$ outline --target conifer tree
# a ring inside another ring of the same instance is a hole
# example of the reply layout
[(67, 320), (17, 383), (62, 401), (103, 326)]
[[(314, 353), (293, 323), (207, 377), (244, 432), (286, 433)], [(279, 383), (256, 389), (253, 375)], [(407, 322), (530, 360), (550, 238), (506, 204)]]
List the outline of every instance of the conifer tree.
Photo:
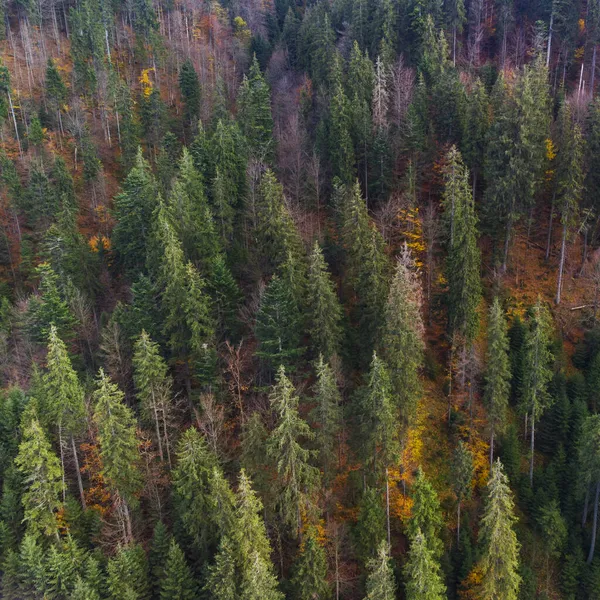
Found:
[(316, 241), (310, 260), (308, 275), (308, 315), (309, 329), (315, 353), (319, 353), (327, 361), (340, 350), (341, 332), (340, 322), (342, 317), (342, 311), (337, 296), (335, 286), (329, 273), (319, 244)]
[(331, 597), (331, 590), (327, 581), (327, 559), (325, 551), (318, 541), (316, 532), (313, 526), (308, 532), (302, 543), (299, 555), (294, 563), (291, 584), (294, 591), (294, 597), (298, 600), (326, 600)]
[(479, 321), (477, 310), (481, 297), (480, 265), (481, 259), (477, 243), (477, 217), (475, 213), (474, 201), (469, 184), (469, 175), (458, 150), (453, 146), (447, 155), (446, 184), (444, 196), (444, 206), (449, 235), (447, 268), (449, 315), (449, 325), (452, 333), (459, 336), (470, 347), (478, 331)]
[(274, 369), (277, 365), (284, 365), (289, 371), (293, 371), (304, 350), (301, 345), (302, 330), (302, 316), (292, 288), (286, 279), (274, 275), (264, 290), (261, 298), (258, 312), (256, 317), (255, 332), (260, 345), (256, 354), (267, 362), (270, 367)]
[(550, 348), (552, 332), (552, 323), (550, 314), (546, 306), (540, 299), (531, 309), (530, 321), (525, 340), (524, 361), (524, 378), (522, 396), (522, 404), (524, 409), (530, 417), (531, 429), (530, 464), (529, 474), (531, 483), (533, 483), (533, 476), (535, 441), (535, 429), (536, 423), (551, 404), (553, 399), (548, 392), (548, 385), (552, 377), (552, 364), (553, 358)]
[(336, 193), (339, 199), (341, 215), (341, 236), (346, 256), (346, 278), (357, 297), (355, 313), (357, 313), (358, 329), (361, 350), (360, 354), (361, 364), (370, 361), (383, 318), (385, 303), (388, 292), (388, 273), (389, 265), (384, 250), (384, 240), (369, 217), (365, 202), (361, 196), (360, 188), (358, 182), (352, 187), (337, 188)]
[(411, 542), (408, 559), (404, 569), (406, 593), (406, 600), (443, 600), (446, 596), (446, 588), (443, 582), (439, 564), (433, 555), (422, 532), (418, 528)]
[(577, 223), (584, 181), (583, 158), (583, 146), (584, 142), (580, 126), (573, 122), (569, 103), (564, 100), (559, 116), (560, 137), (558, 147), (556, 174), (556, 188), (557, 202), (561, 217), (562, 230), (561, 249), (558, 274), (557, 291), (555, 300), (556, 304), (560, 304), (563, 284), (563, 273), (566, 257), (566, 250), (567, 242), (574, 227)]
[(204, 588), (205, 592), (214, 600), (237, 600), (237, 584), (236, 561), (236, 555), (234, 547), (231, 541), (227, 536), (223, 536), (220, 541), (219, 548), (215, 556), (215, 562), (210, 568)]
[(319, 453), (319, 461), (322, 467), (325, 479), (329, 479), (334, 471), (337, 458), (337, 448), (339, 444), (339, 437), (342, 424), (341, 395), (338, 388), (335, 375), (330, 365), (324, 362), (323, 356), (319, 354), (319, 358), (315, 367), (317, 378), (313, 389), (316, 405), (311, 414), (313, 421), (317, 426), (315, 434), (317, 448)]
[(389, 554), (389, 546), (386, 541), (381, 541), (377, 551), (376, 557), (371, 560), (368, 565), (368, 573), (366, 585), (366, 590), (367, 594), (364, 600), (394, 600), (396, 597), (396, 585)]
[(460, 544), (461, 506), (464, 499), (468, 499), (472, 491), (472, 483), (474, 474), (473, 455), (461, 439), (458, 444), (454, 452), (452, 467), (453, 488), (457, 498), (457, 544)]
[(142, 476), (139, 465), (140, 459), (135, 418), (130, 408), (124, 404), (124, 393), (105, 375), (104, 370), (100, 369), (94, 394), (94, 421), (98, 430), (98, 438), (103, 469), (103, 475), (111, 491), (122, 500), (122, 508), (124, 524), (124, 539), (129, 542), (133, 539), (130, 510), (138, 505), (138, 496), (143, 484)]
[(81, 502), (84, 509), (86, 505), (75, 438), (85, 428), (86, 410), (84, 400), (84, 392), (77, 375), (73, 369), (65, 344), (59, 337), (55, 326), (51, 325), (50, 329), (47, 360), (47, 371), (43, 378), (44, 401), (48, 416), (58, 427), (59, 446), (61, 450), (62, 471), (65, 470), (63, 453), (62, 449), (64, 436), (70, 439), (70, 444), (73, 455)]
[(493, 465), (490, 479), (488, 485), (488, 492), (479, 533), (479, 543), (481, 547), (482, 556), (480, 566), (482, 573), (481, 598), (485, 600), (517, 600), (521, 579), (518, 573), (519, 565), (519, 545), (514, 528), (516, 520), (512, 495), (500, 461), (496, 460)]
[(369, 465), (374, 473), (390, 467), (399, 454), (398, 433), (398, 418), (393, 402), (393, 397), (388, 369), (383, 361), (374, 352), (368, 379), (368, 385), (365, 391), (362, 406), (362, 421), (361, 426), (364, 440), (363, 449), (365, 463)]
[(181, 549), (174, 539), (172, 538), (165, 566), (163, 579), (160, 586), (160, 600), (193, 600), (197, 597), (196, 592), (196, 585), (189, 567), (186, 562), (185, 557)]
[(199, 79), (192, 63), (188, 58), (183, 63), (179, 72), (179, 86), (184, 105), (184, 121), (187, 127), (197, 122), (200, 115), (200, 105), (201, 93)]
[(597, 534), (600, 493), (600, 415), (595, 414), (586, 418), (582, 425), (580, 445), (579, 448), (579, 462), (581, 475), (583, 486), (586, 490), (586, 506), (584, 510), (584, 523), (587, 516), (587, 503), (589, 496), (590, 486), (594, 490), (593, 509), (592, 537), (587, 559), (587, 563), (591, 564), (594, 558)]
[(144, 550), (140, 544), (121, 546), (115, 555), (108, 561), (107, 570), (107, 586), (110, 600), (143, 600), (149, 596), (148, 573), (148, 566)]
[(166, 460), (171, 467), (171, 449), (170, 430), (172, 415), (172, 381), (168, 374), (167, 366), (162, 358), (158, 344), (152, 341), (146, 332), (142, 332), (135, 344), (133, 360), (134, 374), (134, 381), (138, 394), (142, 417), (145, 423), (154, 425), (160, 460)]
[(149, 573), (150, 585), (152, 593), (152, 598), (159, 600), (160, 596), (160, 588), (163, 578), (171, 541), (171, 536), (168, 532), (166, 527), (162, 521), (158, 521), (155, 526), (148, 557)]
[(358, 507), (358, 515), (356, 527), (354, 531), (354, 535), (356, 542), (357, 552), (364, 565), (367, 565), (371, 559), (375, 558), (381, 541), (386, 538), (386, 515), (382, 501), (380, 492), (373, 487), (367, 487), (364, 491)]
[(24, 509), (24, 520), (27, 524), (30, 531), (42, 533), (46, 535), (58, 535), (57, 511), (62, 507), (60, 499), (63, 476), (59, 460), (54, 453), (44, 431), (37, 418), (33, 417), (23, 428), (22, 439), (15, 462), (18, 469), (23, 476), (25, 485), (25, 490), (22, 496), (22, 502)]
[(271, 548), (266, 532), (265, 525), (261, 515), (262, 505), (252, 488), (250, 480), (242, 469), (240, 475), (237, 496), (237, 525), (235, 537), (239, 559), (240, 577), (240, 600), (282, 600), (283, 596), (279, 591), (270, 558)]
[(52, 59), (48, 59), (45, 77), (45, 93), (50, 105), (54, 109), (61, 132), (62, 130), (62, 125), (61, 112), (67, 101), (68, 91), (65, 84), (55, 63)]
[(278, 497), (277, 501), (279, 513), (284, 523), (290, 528), (295, 536), (302, 530), (302, 515), (312, 511), (312, 495), (319, 483), (319, 470), (310, 464), (312, 452), (305, 447), (306, 441), (310, 441), (314, 436), (309, 426), (298, 414), (298, 399), (293, 385), (287, 377), (283, 365), (278, 370), (276, 383), (270, 395), (270, 403), (277, 416), (276, 425), (269, 438), (267, 448), (268, 455), (275, 461), (277, 472)]
[[(342, 183), (350, 185), (355, 176), (355, 160), (351, 134), (351, 112), (350, 104), (343, 88), (341, 77), (336, 75), (330, 107), (330, 129), (329, 133), (330, 147), (330, 158), (334, 176), (339, 178)], [(343, 60), (338, 57), (335, 62)]]
[(242, 295), (238, 285), (227, 263), (224, 255), (220, 253), (212, 260), (211, 271), (207, 282), (212, 300), (213, 314), (220, 340), (227, 339), (237, 339), (240, 332), (240, 325), (238, 315), (242, 299)]
[(238, 93), (239, 117), (239, 122), (249, 146), (250, 154), (261, 160), (268, 162), (273, 154), (273, 121), (271, 110), (270, 89), (261, 71), (256, 55), (254, 55), (248, 75), (244, 77)]
[(114, 198), (114, 215), (117, 222), (114, 229), (112, 238), (118, 259), (127, 273), (131, 275), (138, 272), (144, 268), (151, 231), (152, 215), (158, 203), (158, 190), (157, 183), (150, 169), (150, 165), (143, 157), (139, 148), (134, 165), (124, 181), (122, 192)]
[(419, 370), (423, 364), (424, 340), (424, 327), (421, 314), (422, 297), (421, 286), (413, 260), (406, 244), (397, 262), (385, 309), (385, 321), (382, 329), (381, 344), (382, 353), (390, 372), (395, 401), (405, 427), (413, 422), (421, 389), (419, 378)]
[(415, 540), (418, 530), (424, 536), (426, 545), (434, 560), (439, 561), (443, 552), (443, 545), (439, 536), (443, 526), (443, 522), (438, 495), (429, 481), (420, 467), (413, 485), (412, 494), (413, 503), (412, 512), (407, 528), (408, 536), (411, 541)]
[(495, 435), (503, 431), (506, 420), (506, 413), (510, 392), (511, 368), (509, 356), (509, 342), (506, 321), (499, 299), (495, 297), (489, 312), (488, 335), (488, 345), (486, 359), (484, 402), (486, 407), (488, 420), (490, 427), (490, 464), (493, 465)]

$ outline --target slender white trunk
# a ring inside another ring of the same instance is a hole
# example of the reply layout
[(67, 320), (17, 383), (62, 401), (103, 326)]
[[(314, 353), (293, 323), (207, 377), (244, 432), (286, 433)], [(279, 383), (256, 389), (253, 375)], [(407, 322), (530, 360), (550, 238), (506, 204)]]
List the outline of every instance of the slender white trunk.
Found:
[(557, 305), (561, 303), (561, 297), (563, 278), (564, 265), (565, 261), (566, 249), (566, 245), (567, 229), (566, 224), (563, 227), (563, 233), (562, 238), (560, 259), (559, 266), (558, 278), (556, 298), (555, 301)]

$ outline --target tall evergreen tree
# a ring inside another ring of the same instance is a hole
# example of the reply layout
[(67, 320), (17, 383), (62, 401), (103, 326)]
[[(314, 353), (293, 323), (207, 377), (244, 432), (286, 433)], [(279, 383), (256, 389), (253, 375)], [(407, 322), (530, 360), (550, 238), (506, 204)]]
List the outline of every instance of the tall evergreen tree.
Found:
[(170, 433), (173, 410), (172, 403), (172, 381), (168, 374), (167, 366), (160, 354), (159, 346), (151, 340), (147, 332), (143, 331), (135, 344), (133, 360), (134, 374), (134, 381), (138, 394), (142, 417), (145, 423), (153, 425), (160, 458), (167, 461), (171, 466), (171, 444)]
[(107, 588), (109, 600), (142, 600), (149, 597), (148, 572), (148, 566), (144, 549), (139, 544), (120, 547), (115, 555), (108, 561), (107, 570)]
[(283, 521), (296, 536), (302, 529), (302, 515), (311, 513), (313, 509), (313, 494), (319, 483), (319, 470), (310, 464), (312, 452), (304, 446), (314, 436), (309, 426), (298, 414), (298, 399), (293, 385), (287, 377), (283, 365), (278, 370), (276, 383), (270, 395), (270, 403), (277, 416), (276, 425), (268, 441), (267, 452), (276, 463), (278, 495), (277, 503), (279, 513)]
[[(329, 152), (334, 176), (339, 178), (345, 184), (350, 185), (355, 176), (355, 161), (353, 145), (351, 135), (351, 110), (349, 102), (342, 85), (341, 76), (337, 75), (335, 79), (332, 98), (330, 104), (329, 140), (330, 140)], [(335, 62), (343, 60), (338, 57)]]
[(316, 531), (311, 527), (301, 545), (300, 553), (293, 566), (293, 574), (291, 580), (291, 584), (294, 591), (294, 597), (298, 600), (326, 600), (331, 597), (331, 590), (327, 581), (327, 559), (325, 551), (318, 541)]
[(198, 76), (191, 61), (187, 58), (183, 63), (179, 71), (179, 86), (184, 106), (184, 121), (187, 126), (193, 125), (198, 121), (200, 114), (200, 109), (201, 91)]
[(584, 510), (584, 523), (587, 517), (587, 500), (589, 497), (590, 487), (594, 490), (593, 509), (592, 537), (587, 559), (587, 563), (591, 564), (594, 558), (597, 533), (599, 504), (600, 498), (600, 415), (595, 414), (586, 418), (582, 425), (581, 437), (579, 449), (579, 462), (581, 473), (583, 486), (586, 490), (586, 506)]
[(219, 548), (216, 554), (214, 563), (209, 569), (209, 571), (204, 589), (210, 596), (214, 600), (237, 600), (237, 589), (236, 554), (232, 541), (227, 536), (223, 536), (220, 541)]
[(244, 77), (238, 93), (239, 117), (240, 125), (249, 145), (250, 153), (257, 158), (268, 162), (272, 157), (274, 152), (273, 143), (273, 121), (271, 110), (270, 89), (261, 71), (256, 55), (254, 55), (248, 75)]
[(394, 393), (394, 399), (399, 409), (404, 426), (411, 424), (415, 418), (417, 404), (421, 390), (419, 371), (423, 363), (424, 341), (424, 327), (421, 314), (422, 297), (421, 286), (414, 262), (406, 244), (396, 265), (385, 310), (385, 321), (382, 329), (381, 344), (382, 354), (390, 370), (390, 377)]
[(366, 590), (367, 594), (364, 600), (394, 600), (396, 597), (396, 584), (389, 554), (389, 547), (386, 541), (381, 541), (377, 551), (376, 557), (371, 560), (368, 565), (368, 573), (366, 585)]
[(488, 485), (488, 492), (479, 533), (479, 543), (481, 547), (482, 556), (480, 566), (482, 573), (481, 596), (484, 600), (517, 600), (521, 579), (518, 572), (519, 566), (519, 544), (514, 528), (516, 520), (512, 495), (500, 461), (496, 460), (493, 465), (491, 476)]
[(537, 303), (531, 309), (530, 321), (525, 341), (524, 368), (524, 377), (522, 397), (522, 404), (524, 409), (530, 417), (531, 429), (530, 464), (529, 474), (531, 483), (533, 483), (533, 476), (535, 441), (535, 429), (536, 423), (542, 416), (545, 411), (552, 403), (552, 397), (548, 392), (548, 385), (552, 377), (552, 366), (553, 356), (550, 349), (551, 337), (553, 333), (551, 316), (545, 304), (539, 298)]
[(316, 241), (310, 260), (308, 275), (308, 312), (309, 330), (315, 352), (321, 354), (327, 362), (333, 355), (339, 353), (341, 338), (341, 325), (342, 311), (337, 296), (335, 285), (329, 273), (319, 244)]
[(63, 441), (64, 437), (68, 437), (73, 455), (81, 502), (85, 509), (86, 504), (80, 469), (77, 449), (75, 441), (75, 436), (82, 432), (85, 426), (86, 412), (84, 400), (84, 392), (77, 375), (73, 369), (65, 344), (58, 336), (56, 327), (52, 325), (50, 330), (47, 359), (47, 371), (43, 378), (43, 387), (45, 407), (49, 419), (57, 424), (62, 467), (64, 473)]
[(418, 528), (411, 542), (408, 559), (404, 569), (406, 593), (406, 600), (443, 600), (446, 596), (446, 590), (440, 570), (440, 566), (428, 545), (423, 533)]
[(160, 587), (160, 600), (194, 600), (197, 598), (196, 589), (197, 587), (189, 567), (186, 562), (184, 554), (174, 539), (171, 542), (165, 566), (164, 575)]
[(124, 539), (128, 542), (132, 542), (133, 536), (130, 509), (138, 505), (138, 495), (143, 486), (135, 418), (130, 408), (124, 404), (124, 394), (100, 369), (94, 394), (94, 421), (98, 430), (98, 438), (103, 469), (103, 475), (112, 493), (122, 500), (121, 508), (124, 522)]
[(453, 488), (457, 498), (457, 544), (460, 544), (461, 508), (463, 500), (467, 499), (471, 496), (474, 472), (473, 459), (473, 455), (461, 439), (454, 452), (452, 467)]
[(33, 417), (23, 428), (22, 440), (15, 463), (24, 479), (25, 489), (22, 498), (24, 510), (24, 520), (32, 532), (38, 532), (48, 535), (58, 535), (57, 511), (62, 507), (60, 499), (63, 475), (59, 460), (54, 453), (44, 431), (37, 418)]
[(506, 321), (499, 299), (495, 297), (489, 312), (488, 335), (488, 345), (486, 359), (484, 402), (486, 407), (488, 420), (490, 427), (490, 464), (493, 464), (495, 435), (503, 431), (506, 420), (506, 413), (510, 392), (511, 367), (509, 356), (509, 342)]
[(316, 442), (319, 455), (319, 461), (323, 471), (325, 479), (329, 480), (335, 469), (335, 464), (337, 460), (337, 449), (339, 445), (339, 436), (341, 431), (342, 421), (341, 395), (337, 385), (335, 374), (329, 364), (325, 363), (321, 354), (315, 367), (316, 373), (316, 381), (313, 389), (316, 405), (311, 414), (313, 421), (317, 426), (315, 433)]

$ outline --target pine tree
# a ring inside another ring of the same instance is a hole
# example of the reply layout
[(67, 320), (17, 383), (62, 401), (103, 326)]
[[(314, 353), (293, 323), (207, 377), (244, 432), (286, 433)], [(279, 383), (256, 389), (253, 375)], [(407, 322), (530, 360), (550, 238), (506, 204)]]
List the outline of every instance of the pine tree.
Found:
[(70, 439), (70, 444), (73, 455), (82, 506), (86, 507), (85, 498), (79, 465), (75, 436), (81, 433), (85, 427), (86, 411), (84, 399), (84, 392), (77, 375), (73, 369), (65, 344), (58, 336), (56, 327), (52, 325), (50, 329), (47, 359), (47, 371), (43, 378), (43, 385), (45, 408), (47, 412), (45, 416), (49, 422), (55, 422), (58, 427), (59, 446), (61, 450), (62, 471), (65, 470), (63, 453), (62, 452), (64, 435)]
[(488, 484), (488, 492), (479, 533), (479, 543), (481, 547), (482, 555), (480, 566), (482, 573), (481, 598), (485, 600), (517, 600), (521, 579), (518, 573), (519, 563), (519, 544), (514, 529), (514, 525), (517, 519), (514, 514), (514, 505), (507, 478), (503, 471), (500, 461), (496, 460), (492, 468), (491, 477)]
[(331, 590), (327, 581), (327, 559), (325, 551), (318, 541), (315, 529), (311, 527), (302, 543), (300, 553), (293, 566), (293, 574), (290, 582), (294, 593), (294, 597), (298, 600), (325, 600), (331, 597)]
[[(329, 139), (330, 143), (329, 152), (334, 176), (339, 178), (345, 184), (350, 184), (355, 176), (355, 159), (351, 133), (351, 117), (352, 111), (347, 97), (344, 91), (341, 77), (337, 76), (330, 105)], [(342, 61), (338, 56), (337, 61)]]
[(323, 356), (319, 354), (319, 358), (315, 367), (317, 378), (313, 389), (316, 405), (311, 414), (313, 422), (317, 425), (315, 435), (319, 459), (326, 480), (329, 480), (335, 470), (335, 465), (338, 459), (337, 452), (342, 423), (341, 395), (338, 388), (335, 375), (330, 365), (324, 362)]
[(474, 473), (473, 456), (471, 452), (461, 439), (458, 444), (454, 452), (452, 467), (453, 488), (457, 498), (457, 544), (460, 544), (461, 506), (463, 501), (471, 496)]
[(310, 258), (310, 263), (308, 273), (308, 315), (309, 329), (315, 353), (322, 355), (327, 362), (332, 356), (339, 353), (342, 332), (340, 324), (342, 316), (342, 310), (338, 300), (335, 285), (329, 273), (319, 243), (315, 242), (313, 252)]
[(446, 596), (446, 588), (443, 582), (439, 564), (433, 555), (422, 532), (418, 528), (411, 542), (408, 559), (404, 569), (404, 573), (406, 581), (406, 600), (443, 600)]
[(27, 524), (30, 531), (42, 533), (46, 535), (58, 535), (57, 511), (62, 507), (60, 499), (63, 475), (59, 460), (53, 452), (45, 433), (38, 420), (35, 416), (23, 428), (22, 439), (15, 462), (18, 469), (24, 478), (25, 488), (22, 498), (22, 502), (24, 509), (24, 520)]
[(240, 125), (249, 145), (250, 154), (261, 160), (268, 162), (273, 157), (273, 121), (271, 109), (270, 89), (261, 71), (255, 54), (248, 75), (244, 77), (238, 93), (239, 119)]
[(143, 422), (154, 425), (160, 460), (166, 460), (171, 466), (171, 448), (170, 431), (173, 408), (172, 403), (172, 381), (168, 374), (167, 366), (162, 358), (158, 344), (152, 341), (146, 332), (142, 332), (135, 344), (133, 360), (134, 374), (134, 381), (138, 394)]
[(449, 233), (447, 268), (449, 315), (449, 325), (453, 335), (458, 335), (469, 348), (477, 335), (479, 324), (477, 309), (481, 299), (480, 262), (481, 262), (480, 252), (477, 246), (477, 218), (475, 211), (473, 196), (469, 184), (469, 174), (457, 149), (453, 146), (447, 155), (446, 182), (444, 197), (444, 207)]
[(424, 342), (424, 327), (421, 315), (422, 297), (421, 286), (413, 259), (406, 244), (401, 255), (397, 262), (385, 310), (385, 321), (382, 329), (381, 342), (382, 353), (390, 372), (395, 401), (400, 411), (404, 426), (411, 424), (415, 418), (417, 404), (421, 391), (419, 372), (423, 362)]
[(148, 572), (148, 566), (144, 550), (139, 544), (120, 547), (115, 555), (108, 561), (107, 570), (107, 586), (110, 600), (143, 600), (149, 597)]
[(198, 121), (200, 114), (200, 105), (201, 93), (199, 79), (192, 63), (188, 58), (183, 63), (179, 72), (179, 86), (184, 105), (184, 122), (188, 127), (194, 124)]
[(507, 331), (506, 319), (498, 298), (495, 297), (489, 312), (488, 335), (488, 345), (486, 357), (486, 363), (484, 401), (486, 407), (488, 420), (490, 427), (490, 464), (493, 464), (495, 435), (503, 432), (506, 420), (506, 413), (510, 392), (511, 370), (509, 355), (509, 341)]
[(181, 549), (175, 541), (171, 540), (166, 564), (163, 579), (160, 586), (160, 600), (194, 600), (196, 597), (196, 585), (189, 567), (186, 562), (185, 557)]
[(147, 251), (151, 233), (152, 215), (158, 203), (158, 186), (149, 166), (139, 148), (134, 165), (124, 181), (122, 192), (114, 198), (114, 215), (117, 222), (113, 231), (112, 241), (119, 261), (127, 273), (131, 275), (143, 269), (146, 262)]
[(552, 330), (552, 320), (547, 307), (539, 300), (531, 309), (531, 317), (525, 340), (524, 359), (524, 378), (522, 396), (522, 405), (525, 411), (530, 415), (531, 431), (530, 462), (529, 476), (533, 485), (533, 476), (535, 441), (535, 427), (536, 423), (551, 404), (553, 399), (548, 392), (548, 385), (552, 377), (552, 368), (553, 356), (550, 349)]
[(103, 469), (103, 475), (111, 491), (122, 499), (125, 525), (125, 540), (131, 541), (132, 537), (130, 509), (138, 505), (138, 496), (143, 484), (141, 469), (135, 418), (130, 408), (124, 404), (124, 393), (105, 375), (104, 370), (100, 369), (93, 398), (94, 404), (94, 421), (98, 429), (98, 438)]
[(250, 480), (242, 469), (240, 474), (239, 485), (237, 495), (237, 525), (235, 539), (239, 558), (240, 578), (240, 600), (282, 600), (283, 596), (278, 590), (277, 582), (270, 559), (271, 549), (264, 522), (261, 515), (262, 504), (252, 489)]
[(216, 555), (214, 564), (210, 566), (209, 571), (204, 589), (212, 600), (237, 600), (236, 553), (233, 545), (229, 537), (223, 536), (220, 541), (219, 548)]
[(426, 477), (421, 468), (419, 468), (412, 490), (413, 507), (411, 517), (407, 526), (408, 537), (413, 542), (419, 530), (424, 537), (426, 545), (434, 560), (439, 561), (443, 552), (443, 545), (439, 536), (443, 526), (443, 522), (438, 495), (429, 481)]
[(278, 479), (278, 510), (283, 521), (296, 536), (302, 530), (302, 513), (311, 512), (312, 506), (312, 495), (319, 483), (319, 471), (310, 462), (312, 452), (305, 447), (306, 441), (310, 441), (314, 436), (309, 426), (298, 414), (298, 399), (293, 385), (287, 377), (283, 365), (278, 370), (276, 383), (270, 395), (270, 403), (277, 416), (276, 425), (268, 440), (267, 453), (275, 461)]
[(364, 600), (394, 600), (396, 597), (396, 585), (389, 554), (389, 547), (386, 541), (381, 541), (377, 551), (377, 556), (370, 561), (368, 565), (368, 573), (366, 585), (366, 590), (367, 594)]

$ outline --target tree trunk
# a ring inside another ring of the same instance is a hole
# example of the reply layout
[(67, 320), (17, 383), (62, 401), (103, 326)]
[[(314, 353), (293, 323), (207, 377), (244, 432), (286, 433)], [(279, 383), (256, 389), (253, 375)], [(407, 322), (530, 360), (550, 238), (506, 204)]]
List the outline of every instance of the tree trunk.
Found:
[(546, 68), (549, 68), (551, 53), (552, 39), (553, 31), (554, 11), (554, 7), (552, 7), (551, 15), (550, 20), (548, 38), (547, 50), (546, 63)]
[(597, 47), (598, 46), (594, 45), (592, 60), (591, 72), (590, 85), (590, 92), (593, 99), (594, 93), (595, 75), (596, 65)]
[(512, 228), (512, 219), (509, 217), (507, 221), (506, 234), (504, 253), (502, 268), (502, 272), (505, 273), (507, 269), (508, 258), (510, 243), (510, 236)]
[(586, 486), (586, 491), (584, 503), (584, 507), (582, 517), (582, 525), (581, 523), (582, 528), (584, 527), (587, 521), (588, 510), (589, 498), (589, 483), (587, 487)]
[(566, 250), (566, 244), (567, 228), (565, 223), (563, 229), (559, 267), (557, 289), (556, 297), (555, 302), (558, 305), (561, 301), (561, 296), (563, 277), (564, 264), (565, 260)]
[(490, 468), (493, 464), (494, 452), (494, 430), (492, 429), (490, 441)]
[(594, 503), (593, 525), (592, 528), (592, 538), (589, 553), (587, 559), (587, 564), (591, 564), (594, 556), (595, 547), (596, 541), (597, 527), (598, 509), (598, 505), (600, 493), (600, 481), (598, 481), (596, 485), (596, 489)]
[(81, 503), (84, 510), (87, 508), (81, 474), (80, 467), (77, 450), (73, 434), (71, 436), (71, 443), (74, 459), (77, 478), (78, 486), (80, 494)]
[(552, 239), (552, 230), (554, 211), (554, 207), (556, 192), (554, 192), (552, 199), (550, 215), (549, 220), (547, 240), (545, 259), (548, 260), (549, 258)]
[(457, 549), (458, 549), (460, 541), (460, 535), (461, 515), (461, 501), (459, 498), (458, 502), (457, 511)]
[(62, 485), (63, 503), (66, 502), (66, 491), (65, 470), (64, 451), (63, 447), (62, 430), (62, 425), (59, 423), (58, 427), (59, 441), (60, 456), (62, 472)]

